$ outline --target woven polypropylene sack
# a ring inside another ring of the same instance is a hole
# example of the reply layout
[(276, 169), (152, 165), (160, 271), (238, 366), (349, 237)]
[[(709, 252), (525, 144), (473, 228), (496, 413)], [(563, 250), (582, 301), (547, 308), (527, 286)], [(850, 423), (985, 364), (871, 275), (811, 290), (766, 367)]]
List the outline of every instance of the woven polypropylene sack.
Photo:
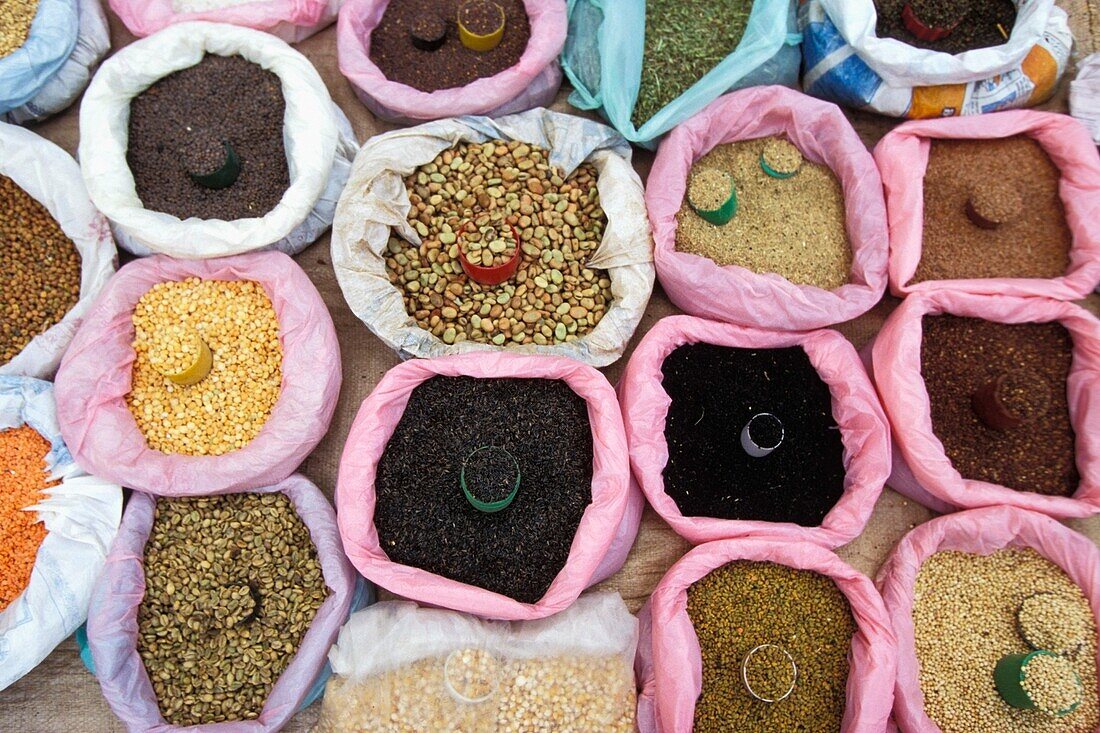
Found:
[[(57, 401), (62, 433), (79, 464), (128, 487), (169, 496), (200, 495), (244, 490), (277, 483), (292, 473), (325, 435), (335, 407), (341, 383), (340, 353), (333, 323), (324, 302), (304, 271), (287, 256), (273, 251), (212, 260), (182, 261), (160, 256), (134, 261), (119, 270), (87, 315), (57, 374)], [(194, 277), (206, 280), (249, 280), (261, 283), (277, 315), (282, 353), (282, 383), (278, 400), (257, 436), (242, 448), (217, 456), (170, 455), (149, 447), (125, 400), (130, 391), (134, 357), (132, 313), (140, 298), (155, 284)]]
[[(662, 286), (676, 306), (693, 315), (757, 327), (781, 330), (807, 330), (844, 322), (862, 315), (880, 300), (885, 289), (888, 252), (887, 218), (880, 179), (873, 158), (838, 107), (781, 87), (759, 87), (726, 95), (675, 129), (661, 144), (648, 181), (646, 201), (654, 237), (654, 258)], [(796, 285), (776, 273), (756, 273), (737, 265), (720, 266), (708, 257), (676, 250), (677, 213), (681, 209), (692, 165), (718, 145), (780, 134), (791, 141), (809, 161), (828, 166), (838, 179), (844, 195), (846, 229), (853, 257), (848, 283), (831, 291), (808, 285)]]
[[(493, 353), (479, 353), (405, 362), (390, 370), (363, 403), (350, 430), (341, 459), (336, 494), (341, 535), (350, 560), (363, 575), (389, 591), (420, 602), (471, 613), (490, 619), (523, 620), (547, 617), (568, 607), (584, 589), (610, 576), (621, 567), (636, 537), (645, 500), (631, 484), (626, 443), (619, 406), (613, 390), (601, 373), (572, 359)], [(382, 546), (373, 520), (377, 501), (375, 482), (378, 463), (416, 386), (437, 375), (561, 380), (587, 402), (593, 445), (592, 496), (575, 534), (566, 563), (537, 603), (524, 603), (509, 597), (390, 560)]]
[(874, 0), (802, 0), (798, 20), (803, 33), (803, 88), (808, 93), (848, 106), (895, 117), (926, 118), (978, 114), (1039, 104), (1052, 95), (1069, 62), (1073, 39), (1065, 12), (1051, 0), (1015, 0), (1019, 10), (1008, 40), (1003, 44), (952, 54), (914, 47), (896, 39), (876, 36), (877, 15)]
[(0, 117), (3, 121), (19, 124), (35, 122), (67, 109), (87, 86), (94, 68), (110, 49), (109, 29), (106, 16), (98, 0), (76, 0), (78, 19), (76, 42), (71, 51), (57, 70), (36, 82), (34, 94), (17, 106), (8, 108)]
[[(618, 385), (633, 473), (651, 505), (676, 532), (695, 544), (726, 538), (763, 533), (795, 542), (806, 541), (836, 548), (854, 539), (864, 529), (889, 474), (891, 466), (889, 428), (877, 396), (853, 346), (837, 332), (824, 330), (804, 333), (769, 332), (707, 321), (687, 316), (673, 316), (660, 320), (637, 345)], [(661, 385), (663, 362), (676, 348), (691, 343), (706, 343), (729, 347), (757, 349), (801, 347), (829, 389), (832, 399), (832, 415), (837, 423), (844, 446), (844, 492), (818, 527), (805, 527), (791, 523), (684, 516), (674, 500), (665, 492), (663, 473), (670, 453), (665, 438), (665, 423), (671, 400)]]
[[(569, 608), (543, 621), (506, 623), (485, 621), (456, 612), (422, 607), (403, 601), (384, 602), (353, 615), (342, 631), (329, 655), (335, 683), (328, 689), (316, 730), (325, 733), (359, 733), (362, 720), (388, 715), (394, 730), (439, 731), (484, 731), (492, 720), (507, 719), (523, 731), (547, 722), (557, 710), (602, 712), (609, 716), (607, 728), (564, 727), (548, 730), (609, 731), (611, 723), (634, 717), (634, 683), (633, 666), (639, 625), (616, 592), (594, 592), (583, 595)], [(469, 649), (491, 654), (502, 670), (494, 691), (473, 705), (462, 700), (447, 674), (447, 661)], [(600, 687), (579, 700), (559, 693), (563, 685), (576, 690), (573, 682), (550, 666), (540, 675), (541, 663), (552, 664), (556, 659), (571, 664), (589, 661), (597, 665), (589, 674), (607, 674), (596, 683), (626, 694), (614, 695), (612, 705), (600, 697)], [(398, 697), (389, 697), (394, 683), (403, 684), (412, 665), (428, 667), (419, 691), (425, 698), (444, 691), (434, 701), (379, 710), (361, 696), (365, 689), (380, 692), (377, 701), (383, 708)], [(424, 708), (434, 707), (442, 719), (427, 720)], [(538, 708), (529, 712), (522, 709), (527, 700), (538, 700)], [(595, 724), (594, 714), (586, 720)]]
[[(630, 146), (609, 127), (578, 117), (539, 109), (495, 120), (479, 117), (440, 120), (371, 138), (359, 153), (337, 210), (332, 237), (332, 259), (337, 278), (351, 310), (384, 342), (403, 358), (502, 350), (572, 357), (594, 366), (606, 366), (620, 357), (641, 319), (652, 290), (654, 274), (648, 224), (640, 179), (632, 167)], [(419, 326), (406, 310), (403, 293), (390, 282), (384, 256), (391, 233), (417, 245), (423, 240), (406, 219), (411, 206), (403, 178), (461, 141), (480, 142), (497, 139), (518, 140), (550, 150), (550, 163), (560, 169), (563, 179), (585, 161), (597, 168), (600, 200), (608, 221), (599, 247), (586, 266), (607, 271), (614, 300), (600, 322), (588, 334), (573, 341), (554, 345), (499, 346), (468, 341), (450, 345)]]
[(942, 733), (941, 729), (926, 715), (920, 677), (920, 667), (915, 648), (915, 633), (912, 615), (916, 578), (924, 562), (936, 552), (955, 551), (984, 555), (1006, 548), (1030, 548), (1063, 569), (1073, 582), (1080, 587), (1100, 623), (1100, 551), (1092, 541), (1048, 517), (1011, 507), (989, 507), (960, 512), (923, 523), (901, 539), (880, 570), (876, 580), (897, 638), (898, 650), (897, 676), (894, 698), (894, 717), (905, 733)]
[(575, 88), (568, 101), (577, 108), (598, 110), (627, 140), (648, 148), (654, 147), (659, 137), (701, 110), (721, 95), (732, 90), (763, 85), (795, 86), (798, 81), (801, 35), (797, 32), (794, 4), (788, 0), (755, 0), (742, 38), (735, 49), (693, 85), (637, 128), (631, 120), (640, 87), (643, 63), (646, 0), (620, 0), (612, 5), (601, 0), (569, 0), (569, 33), (562, 56), (563, 69)]
[(31, 508), (48, 531), (38, 550), (28, 585), (0, 614), (0, 690), (4, 689), (34, 668), (61, 642), (72, 634), (85, 619), (92, 590), (119, 526), (122, 510), (122, 490), (118, 485), (88, 475), (75, 464), (61, 436), (57, 422), (52, 384), (44, 381), (23, 377), (0, 376), (0, 432), (25, 425), (31, 427), (51, 444), (45, 462), (49, 479), (61, 481), (58, 485), (44, 490), (44, 498)]
[(90, 202), (78, 165), (66, 152), (47, 140), (23, 128), (0, 123), (0, 175), (6, 176), (47, 209), (80, 254), (81, 264), (80, 299), (59, 322), (35, 337), (10, 361), (0, 364), (0, 375), (11, 374), (47, 378), (53, 375), (90, 305), (115, 271), (117, 253), (108, 223)]
[[(1082, 299), (1100, 282), (1100, 159), (1085, 127), (1067, 115), (1023, 110), (992, 114), (978, 118), (953, 118), (902, 123), (883, 138), (873, 152), (883, 179), (890, 225), (890, 253), (888, 269), (890, 289), (896, 296), (942, 288), (985, 294), (1042, 296), (1064, 300)], [(911, 282), (921, 260), (925, 216), (923, 186), (932, 140), (997, 140), (1019, 135), (1030, 137), (1039, 144), (1060, 172), (1059, 195), (1065, 211), (1065, 220), (1073, 239), (1066, 274), (1053, 279), (993, 278)]]
[(347, 0), (340, 13), (337, 44), (340, 70), (347, 77), (359, 99), (377, 116), (389, 121), (408, 124), (463, 115), (481, 115), (497, 117), (549, 105), (554, 101), (561, 83), (562, 74), (557, 58), (566, 39), (566, 0), (523, 0), (530, 24), (530, 39), (524, 53), (516, 64), (492, 76), (480, 78), (463, 86), (428, 92), (388, 79), (370, 58), (370, 36), (380, 22), (390, 0)]
[[(349, 121), (334, 103), (316, 68), (302, 54), (268, 33), (232, 25), (201, 22), (178, 23), (123, 48), (102, 65), (89, 86), (81, 105), (79, 159), (91, 199), (112, 223), (119, 245), (139, 256), (157, 252), (183, 258), (221, 257), (259, 249), (274, 249), (291, 254), (298, 253), (329, 228), (357, 146)], [(275, 207), (261, 217), (232, 220), (180, 218), (143, 208), (127, 159), (130, 101), (152, 84), (171, 73), (198, 64), (206, 53), (227, 56), (240, 55), (279, 76), (286, 104), (283, 133), (291, 184)]]
[(145, 593), (144, 550), (154, 519), (157, 498), (149, 494), (134, 492), (128, 503), (118, 537), (112, 546), (102, 575), (95, 587), (88, 616), (88, 640), (97, 676), (107, 703), (130, 732), (146, 731), (160, 733), (181, 730), (209, 733), (273, 733), (283, 727), (300, 706), (319, 675), (327, 674), (326, 656), (352, 606), (356, 583), (354, 572), (343, 553), (331, 505), (317, 487), (302, 476), (295, 474), (275, 485), (251, 489), (256, 493), (285, 493), (300, 518), (309, 530), (328, 592), (290, 662), (269, 693), (259, 717), (253, 720), (206, 724), (199, 726), (171, 726), (162, 716), (146, 669), (137, 649), (139, 609)]
[(187, 10), (188, 4), (177, 0), (109, 0), (111, 6), (130, 32), (139, 37), (147, 36), (175, 23), (198, 21), (207, 21), (242, 26), (270, 33), (290, 43), (302, 41), (334, 22), (344, 0), (265, 0), (258, 2), (251, 0), (209, 0), (204, 8), (200, 2), (194, 10)]
[(882, 600), (869, 579), (818, 545), (760, 537), (710, 542), (692, 550), (668, 570), (639, 614), (641, 633), (635, 667), (639, 686), (638, 722), (640, 733), (691, 733), (695, 704), (702, 687), (702, 666), (699, 643), (687, 611), (687, 588), (715, 569), (735, 561), (771, 562), (797, 569), (814, 571), (832, 579), (848, 601), (857, 626), (848, 656), (849, 670), (846, 692), (846, 706), (840, 733), (879, 733), (885, 729), (891, 709), (897, 655), (896, 640)]
[[(894, 461), (889, 486), (940, 513), (961, 508), (1004, 505), (1033, 510), (1059, 518), (1082, 517), (1100, 513), (1100, 320), (1072, 303), (1045, 299), (971, 294), (946, 290), (937, 290), (909, 295), (887, 320), (871, 346), (872, 375), (893, 430)], [(1076, 433), (1075, 454), (1081, 482), (1072, 496), (1048, 496), (965, 477), (954, 467), (933, 430), (928, 392), (921, 374), (920, 360), (923, 318), (944, 313), (1005, 323), (1027, 323), (1060, 322), (1073, 336), (1073, 358), (1066, 386), (1070, 418)]]

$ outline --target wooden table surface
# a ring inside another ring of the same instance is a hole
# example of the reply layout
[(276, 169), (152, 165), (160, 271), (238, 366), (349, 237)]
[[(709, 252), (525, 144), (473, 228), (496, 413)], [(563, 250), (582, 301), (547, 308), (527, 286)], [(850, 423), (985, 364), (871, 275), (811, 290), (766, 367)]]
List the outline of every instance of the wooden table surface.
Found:
[[(331, 498), (343, 444), (358, 407), (386, 370), (399, 361), (349, 310), (336, 281), (329, 253), (328, 234), (296, 257), (323, 296), (336, 325), (343, 359), (343, 387), (330, 431), (300, 469)], [(0, 733), (104, 733), (124, 730), (102, 698), (98, 683), (81, 665), (74, 640), (68, 638), (30, 674), (0, 693)], [(638, 537), (624, 568), (597, 588), (619, 591), (634, 612), (640, 607), (670, 565), (690, 548), (648, 507)], [(935, 514), (887, 488), (879, 500), (869, 524), (861, 536), (838, 551), (841, 556), (859, 570), (873, 576), (891, 548), (908, 531)], [(373, 135), (396, 127), (375, 119), (357, 99), (338, 69), (335, 25), (297, 46), (317, 66), (335, 101), (349, 117), (361, 144)], [(1057, 0), (1068, 11), (1077, 42), (1076, 59), (1093, 52), (1100, 37), (1100, 0)], [(860, 349), (875, 333), (899, 301), (888, 296), (867, 315), (836, 327)], [(678, 312), (657, 285), (641, 324), (623, 358), (603, 371), (613, 384), (618, 379), (635, 343), (660, 318)], [(78, 102), (65, 113), (31, 128), (75, 155), (78, 139)], [(873, 145), (898, 121), (854, 111), (848, 115), (868, 147)], [(295, 716), (285, 731), (309, 731), (318, 716), (318, 703)], [(109, 9), (113, 50), (135, 40)], [(1066, 522), (1100, 543), (1100, 519)], [(1071, 68), (1054, 99), (1043, 108), (1066, 112), (1066, 84), (1075, 71)], [(652, 162), (652, 153), (635, 151), (635, 166), (645, 180)], [(553, 109), (578, 113), (567, 105), (567, 88), (560, 93)], [(1091, 296), (1084, 305), (1100, 314), (1100, 296)]]

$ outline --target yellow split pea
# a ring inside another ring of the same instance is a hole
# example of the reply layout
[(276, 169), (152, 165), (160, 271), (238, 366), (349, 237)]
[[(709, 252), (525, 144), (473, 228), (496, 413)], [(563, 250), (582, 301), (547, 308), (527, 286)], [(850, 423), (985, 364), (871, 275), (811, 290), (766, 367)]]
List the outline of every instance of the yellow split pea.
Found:
[[(132, 315), (135, 332), (132, 389), (126, 401), (150, 447), (161, 452), (188, 455), (219, 455), (245, 447), (260, 432), (280, 395), (282, 352), (277, 315), (262, 285), (252, 281), (221, 281), (190, 278), (185, 281), (158, 283), (141, 297)], [(182, 335), (195, 329), (213, 354), (213, 367), (205, 379), (191, 386), (176, 385), (163, 375), (172, 364), (194, 358), (185, 352), (193, 345)]]

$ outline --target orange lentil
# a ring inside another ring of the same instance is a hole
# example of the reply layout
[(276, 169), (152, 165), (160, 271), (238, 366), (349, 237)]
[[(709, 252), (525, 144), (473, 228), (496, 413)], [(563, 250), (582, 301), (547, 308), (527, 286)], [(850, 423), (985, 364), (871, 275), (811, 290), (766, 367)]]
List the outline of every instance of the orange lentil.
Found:
[(37, 552), (47, 533), (45, 527), (34, 512), (22, 511), (42, 500), (42, 490), (57, 485), (57, 481), (49, 483), (45, 460), (51, 444), (31, 427), (23, 427), (0, 431), (0, 567), (5, 569), (0, 575), (0, 611), (4, 610), (20, 595), (29, 583)]

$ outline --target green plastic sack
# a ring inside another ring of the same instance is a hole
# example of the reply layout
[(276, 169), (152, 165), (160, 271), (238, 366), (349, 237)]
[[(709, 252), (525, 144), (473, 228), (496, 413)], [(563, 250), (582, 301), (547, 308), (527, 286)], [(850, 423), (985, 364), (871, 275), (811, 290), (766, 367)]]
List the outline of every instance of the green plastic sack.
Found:
[(726, 92), (751, 86), (778, 84), (796, 87), (801, 57), (801, 36), (797, 31), (794, 0), (755, 0), (743, 38), (734, 51), (685, 92), (659, 111), (638, 129), (631, 120), (641, 81), (645, 23), (645, 0), (568, 0), (568, 34), (562, 57), (562, 67), (575, 89), (568, 100), (574, 107), (587, 110), (597, 109), (626, 139), (652, 150), (658, 138)]

